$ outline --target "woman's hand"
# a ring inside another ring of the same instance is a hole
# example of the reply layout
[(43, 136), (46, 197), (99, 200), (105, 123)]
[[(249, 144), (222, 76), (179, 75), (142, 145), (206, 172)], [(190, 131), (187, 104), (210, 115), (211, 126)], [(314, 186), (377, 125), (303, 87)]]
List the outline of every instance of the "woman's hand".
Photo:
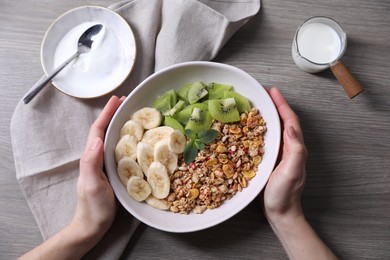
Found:
[(304, 187), (306, 175), (305, 164), (307, 155), (307, 151), (304, 142), (301, 127), (297, 116), (290, 107), (278, 89), (274, 88), (268, 91), (276, 106), (282, 121), (283, 137), (283, 144), (280, 162), (273, 172), (265, 189), (264, 196), (264, 207), (265, 213), (269, 221), (277, 220), (278, 218), (295, 217), (303, 215), (301, 204), (301, 195)]
[(112, 224), (116, 213), (116, 203), (114, 194), (112, 189), (103, 170), (103, 141), (106, 129), (112, 117), (124, 98), (118, 99), (118, 97), (113, 96), (108, 102), (99, 116), (90, 129), (86, 147), (80, 161), (80, 174), (77, 185), (77, 196), (78, 198), (76, 212), (71, 222), (56, 234), (37, 247), (25, 254), (19, 259), (79, 259), (97, 244)]
[(273, 101), (276, 106), (282, 121), (283, 129), (283, 144), (280, 162), (271, 175), (265, 189), (264, 196), (264, 212), (272, 228), (285, 250), (290, 259), (308, 260), (315, 259), (338, 259), (318, 236), (306, 220), (303, 213), (301, 205), (301, 195), (304, 187), (306, 176), (306, 171), (305, 166), (307, 154), (307, 150), (305, 146), (301, 127), (297, 116), (290, 107), (278, 89), (272, 88), (269, 93)]
[(72, 222), (80, 227), (86, 234), (100, 239), (111, 225), (114, 219), (116, 211), (116, 206), (115, 197), (111, 186), (103, 170), (103, 141), (106, 129), (113, 115), (122, 101), (116, 97), (112, 97), (107, 104), (99, 116), (93, 124), (90, 129), (86, 147), (80, 161), (80, 174), (77, 185), (77, 191), (78, 199), (76, 212)]

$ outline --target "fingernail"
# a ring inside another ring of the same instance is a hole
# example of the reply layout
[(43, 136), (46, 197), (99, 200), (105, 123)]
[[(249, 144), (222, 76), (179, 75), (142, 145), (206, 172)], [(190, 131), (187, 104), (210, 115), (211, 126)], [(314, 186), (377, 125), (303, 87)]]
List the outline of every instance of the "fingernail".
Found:
[(297, 134), (295, 130), (292, 126), (289, 126), (287, 129), (287, 133), (289, 137), (294, 139), (297, 138)]
[(101, 143), (101, 139), (98, 137), (96, 137), (92, 142), (90, 146), (90, 150), (97, 150), (99, 147)]

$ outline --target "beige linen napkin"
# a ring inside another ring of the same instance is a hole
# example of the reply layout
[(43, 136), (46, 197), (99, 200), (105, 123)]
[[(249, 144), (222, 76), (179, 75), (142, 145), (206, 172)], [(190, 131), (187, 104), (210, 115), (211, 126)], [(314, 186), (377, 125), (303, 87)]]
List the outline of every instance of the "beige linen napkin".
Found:
[[(51, 86), (46, 88), (27, 105), (19, 102), (14, 112), (11, 124), (11, 134), (17, 179), (35, 218), (44, 239), (49, 238), (69, 222), (74, 214), (76, 203), (76, 186), (79, 170), (79, 159), (83, 151), (89, 128), (110, 96), (92, 100), (83, 100), (70, 97), (60, 92)], [(165, 67), (176, 63), (193, 60), (212, 60), (229, 38), (247, 21), (260, 10), (260, 0), (141, 0), (130, 0), (117, 3), (109, 7), (124, 18), (134, 30), (138, 51), (135, 67), (127, 82), (113, 93), (119, 96), (127, 95), (144, 79), (151, 74)], [(99, 244), (85, 258), (113, 259), (120, 257), (139, 222), (122, 208), (120, 208), (114, 224)]]

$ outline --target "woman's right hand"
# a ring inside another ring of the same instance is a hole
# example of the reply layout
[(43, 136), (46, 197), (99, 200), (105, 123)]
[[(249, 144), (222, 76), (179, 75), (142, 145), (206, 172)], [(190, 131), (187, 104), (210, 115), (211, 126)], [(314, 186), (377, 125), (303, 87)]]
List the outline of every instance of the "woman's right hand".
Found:
[(290, 107), (278, 89), (272, 88), (269, 93), (278, 111), (282, 121), (283, 136), (282, 139), (282, 149), (280, 161), (270, 177), (264, 193), (264, 209), (266, 216), (270, 222), (276, 221), (280, 218), (293, 217), (297, 217), (303, 215), (301, 204), (301, 195), (305, 184), (306, 172), (305, 166), (307, 154), (307, 150), (305, 146), (302, 131), (298, 117)]

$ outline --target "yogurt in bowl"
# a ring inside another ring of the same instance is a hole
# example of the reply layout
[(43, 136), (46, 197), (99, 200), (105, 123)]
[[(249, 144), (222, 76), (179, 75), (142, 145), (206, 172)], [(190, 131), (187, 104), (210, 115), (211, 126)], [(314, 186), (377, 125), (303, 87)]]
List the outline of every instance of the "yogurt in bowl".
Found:
[(134, 65), (136, 54), (136, 48), (134, 36), (130, 27), (124, 19), (116, 13), (106, 8), (91, 6), (86, 6), (71, 10), (58, 18), (50, 27), (45, 36), (42, 45), (41, 52), (42, 66), (47, 75), (77, 51), (77, 43), (80, 36), (85, 30), (95, 24), (101, 24), (104, 26), (103, 31), (96, 36), (97, 38), (92, 47), (91, 52), (81, 55), (60, 72), (52, 81), (53, 85), (63, 92), (69, 95), (80, 98), (89, 98), (98, 97), (108, 93), (120, 86), (130, 73)]

